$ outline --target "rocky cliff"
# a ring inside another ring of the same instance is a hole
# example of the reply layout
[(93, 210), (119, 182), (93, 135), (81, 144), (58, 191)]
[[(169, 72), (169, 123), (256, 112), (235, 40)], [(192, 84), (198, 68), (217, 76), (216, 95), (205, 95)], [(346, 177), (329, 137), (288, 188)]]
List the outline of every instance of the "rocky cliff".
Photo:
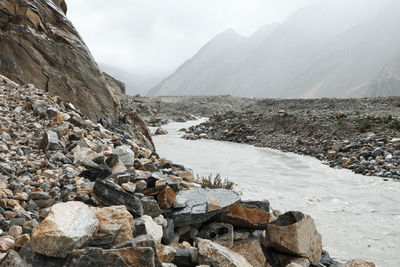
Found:
[(1, 0), (0, 5), (0, 73), (22, 84), (34, 84), (38, 87), (67, 99), (74, 104), (86, 115), (92, 119), (103, 117), (112, 117), (116, 115), (119, 105), (86, 45), (72, 24), (66, 17), (67, 7), (64, 0)]

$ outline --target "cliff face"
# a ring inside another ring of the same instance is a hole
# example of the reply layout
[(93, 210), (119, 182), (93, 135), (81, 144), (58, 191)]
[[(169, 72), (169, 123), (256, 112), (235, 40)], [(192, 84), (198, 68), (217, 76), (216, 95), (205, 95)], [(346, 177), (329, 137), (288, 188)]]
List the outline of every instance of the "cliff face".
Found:
[(72, 24), (65, 16), (67, 8), (64, 0), (0, 0), (0, 73), (22, 84), (35, 84), (37, 87), (56, 94), (76, 105), (83, 113), (92, 119), (103, 117), (114, 117), (119, 108), (119, 104), (93, 58), (87, 47)]

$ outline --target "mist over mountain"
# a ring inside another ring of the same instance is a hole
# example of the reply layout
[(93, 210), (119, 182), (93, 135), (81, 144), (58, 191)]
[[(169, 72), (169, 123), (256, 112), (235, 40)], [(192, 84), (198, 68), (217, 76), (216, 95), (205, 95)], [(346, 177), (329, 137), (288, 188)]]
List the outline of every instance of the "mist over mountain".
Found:
[(227, 30), (214, 38), (189, 60), (184, 63), (171, 75), (150, 91), (148, 95), (214, 95), (229, 94), (237, 96), (258, 97), (298, 98), (397, 95), (400, 91), (393, 68), (395, 59), (400, 56), (400, 37), (398, 33), (400, 29), (400, 3), (391, 0), (375, 1), (355, 1), (333, 0), (319, 2), (296, 12), (280, 24), (264, 26), (250, 37), (242, 36), (232, 30)]
[(125, 83), (126, 87), (126, 94), (131, 95), (137, 95), (135, 94), (145, 95), (149, 90), (160, 82), (166, 74), (164, 73), (150, 73), (152, 74), (144, 73), (133, 73), (115, 66), (109, 64), (103, 63), (99, 63), (100, 68), (104, 71), (110, 74), (119, 80)]

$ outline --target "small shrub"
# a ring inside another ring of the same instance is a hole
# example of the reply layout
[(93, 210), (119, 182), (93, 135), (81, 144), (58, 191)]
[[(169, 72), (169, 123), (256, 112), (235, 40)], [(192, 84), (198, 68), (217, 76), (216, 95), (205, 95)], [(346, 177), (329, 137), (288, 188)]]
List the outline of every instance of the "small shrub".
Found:
[(395, 120), (391, 123), (390, 127), (391, 125), (391, 129), (392, 128), (396, 130), (400, 130), (400, 121), (399, 120)]
[(342, 119), (337, 120), (337, 127), (340, 129), (345, 129), (347, 130), (351, 128), (351, 123), (347, 121), (348, 120), (342, 118)]
[(373, 126), (373, 122), (372, 124), (371, 118), (367, 117), (369, 118), (362, 119), (358, 121), (358, 128), (360, 131), (360, 132), (364, 133), (371, 129)]
[(201, 188), (216, 189), (221, 188), (226, 189), (233, 190), (235, 183), (231, 181), (227, 178), (223, 180), (222, 179), (220, 175), (221, 174), (218, 174), (214, 177), (211, 175), (204, 177), (197, 176), (197, 178), (195, 182), (201, 185), (203, 187)]

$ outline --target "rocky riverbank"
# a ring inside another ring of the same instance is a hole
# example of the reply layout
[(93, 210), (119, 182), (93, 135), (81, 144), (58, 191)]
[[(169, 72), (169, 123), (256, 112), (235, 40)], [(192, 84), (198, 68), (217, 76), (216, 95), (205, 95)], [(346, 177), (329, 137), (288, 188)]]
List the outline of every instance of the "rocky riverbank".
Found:
[(389, 98), (361, 99), (324, 99), (302, 100), (274, 100), (268, 99), (260, 100), (252, 99), (238, 109), (215, 113), (208, 121), (190, 129), (185, 129), (186, 134), (183, 138), (192, 139), (205, 138), (242, 143), (266, 147), (312, 156), (317, 158), (334, 168), (345, 168), (364, 175), (373, 175), (387, 178), (400, 179), (400, 98), (396, 97)]
[(0, 266), (128, 266), (194, 266), (198, 265), (223, 266), (375, 266), (371, 263), (353, 261), (343, 265), (332, 260), (322, 249), (322, 240), (311, 217), (300, 212), (289, 212), (282, 214), (271, 208), (268, 202), (244, 201), (233, 191), (225, 189), (206, 189), (195, 183), (192, 171), (160, 157), (151, 149), (144, 132), (130, 129), (131, 121), (126, 124), (112, 123), (106, 128), (83, 117), (74, 106), (31, 85), (22, 87), (2, 76), (0, 82), (0, 223), (1, 227), (0, 244)]

